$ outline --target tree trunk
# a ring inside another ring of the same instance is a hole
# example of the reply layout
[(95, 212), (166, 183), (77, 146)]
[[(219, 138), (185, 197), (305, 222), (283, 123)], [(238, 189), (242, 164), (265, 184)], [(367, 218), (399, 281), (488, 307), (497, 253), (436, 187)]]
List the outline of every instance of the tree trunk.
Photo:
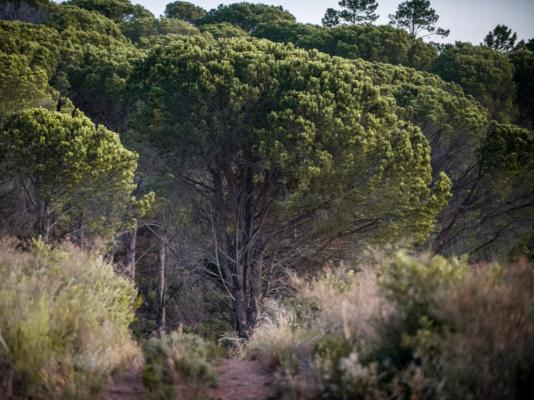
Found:
[(248, 340), (250, 336), (247, 314), (248, 314), (244, 291), (242, 287), (238, 287), (234, 292), (234, 310), (236, 325), (236, 330), (240, 339)]
[(125, 265), (126, 275), (133, 281), (135, 281), (136, 265), (136, 252), (137, 230), (137, 221), (135, 221), (134, 226), (131, 231), (126, 234), (126, 248)]
[(48, 242), (49, 238), (49, 207), (47, 201), (43, 200), (39, 200), (37, 208), (37, 213), (36, 228), (37, 234), (41, 236), (44, 242)]
[(257, 259), (253, 262), (250, 276), (250, 291), (249, 302), (248, 323), (249, 329), (254, 329), (257, 322), (259, 311), (259, 304), (261, 300), (262, 286), (263, 264), (263, 254), (258, 254)]
[(159, 281), (158, 290), (158, 297), (159, 319), (159, 324), (158, 329), (160, 336), (164, 336), (166, 329), (166, 313), (165, 306), (166, 298), (165, 300), (166, 284), (166, 260), (167, 256), (166, 239), (165, 233), (161, 231), (159, 239), (159, 249), (158, 272)]

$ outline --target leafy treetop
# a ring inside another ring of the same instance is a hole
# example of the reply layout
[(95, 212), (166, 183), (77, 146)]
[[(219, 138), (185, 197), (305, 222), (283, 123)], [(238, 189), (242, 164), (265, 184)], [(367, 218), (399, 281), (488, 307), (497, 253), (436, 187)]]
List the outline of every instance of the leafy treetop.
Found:
[(194, 24), (201, 18), (206, 15), (207, 11), (201, 7), (195, 5), (189, 2), (183, 1), (175, 1), (166, 5), (164, 15), (167, 18), (175, 18), (183, 20)]
[(424, 37), (435, 35), (446, 37), (451, 32), (442, 28), (436, 28), (436, 24), (439, 18), (434, 9), (430, 7), (430, 0), (408, 0), (400, 3), (396, 12), (396, 13), (389, 16), (392, 25), (405, 29), (414, 37), (422, 35)]
[(280, 7), (270, 5), (241, 2), (228, 5), (221, 4), (215, 9), (210, 10), (205, 16), (198, 21), (199, 24), (210, 24), (222, 22), (228, 22), (238, 26), (248, 32), (252, 31), (258, 24), (268, 22), (285, 21), (294, 22), (295, 18), (292, 14)]
[(514, 49), (517, 38), (517, 34), (505, 25), (497, 25), (492, 31), (488, 33), (482, 44), (497, 51), (505, 52), (509, 52)]

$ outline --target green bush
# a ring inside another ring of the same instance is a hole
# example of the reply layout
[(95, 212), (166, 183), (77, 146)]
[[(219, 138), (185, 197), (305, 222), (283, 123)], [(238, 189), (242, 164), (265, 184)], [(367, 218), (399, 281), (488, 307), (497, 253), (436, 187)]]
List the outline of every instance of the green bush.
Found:
[(162, 338), (153, 338), (147, 341), (143, 347), (145, 358), (145, 367), (143, 373), (143, 382), (147, 390), (146, 399), (202, 399), (206, 394), (206, 390), (208, 386), (216, 384), (215, 372), (210, 364), (216, 353), (215, 345), (211, 345), (198, 336), (191, 334), (186, 334), (174, 332)]
[(131, 339), (128, 327), (133, 320), (137, 299), (136, 290), (130, 282), (114, 273), (112, 266), (99, 257), (73, 248), (52, 248), (36, 240), (26, 252), (15, 249), (15, 243), (0, 242), (0, 391), (16, 398), (93, 398), (105, 377), (114, 370), (137, 355), (137, 348)]

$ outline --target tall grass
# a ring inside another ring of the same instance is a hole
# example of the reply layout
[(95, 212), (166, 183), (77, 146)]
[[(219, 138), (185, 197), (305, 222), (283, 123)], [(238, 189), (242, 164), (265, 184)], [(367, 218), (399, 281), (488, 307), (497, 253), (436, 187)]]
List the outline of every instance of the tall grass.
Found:
[(327, 271), (321, 278), (308, 281), (294, 278), (295, 298), (269, 305), (268, 316), (252, 338), (249, 349), (253, 356), (266, 358), (281, 377), (280, 384), (286, 399), (324, 399), (522, 399), (532, 392), (534, 379), (534, 268), (526, 262), (504, 266), (495, 264), (469, 265), (466, 259), (435, 257), (428, 255), (411, 256), (400, 251), (393, 259), (383, 258), (373, 264)]
[(96, 255), (85, 253), (74, 248), (63, 247), (54, 249), (38, 241), (34, 242), (28, 251), (15, 250), (16, 243), (3, 241), (0, 245), (0, 390), (9, 398), (93, 398), (102, 386), (103, 379), (116, 368), (138, 356), (138, 349), (131, 339), (128, 327), (133, 320), (137, 299), (136, 290), (130, 282), (114, 273), (112, 266)]
[(218, 350), (215, 345), (207, 342), (197, 335), (175, 331), (161, 338), (152, 338), (145, 343), (143, 347), (145, 358), (145, 367), (143, 371), (143, 382), (146, 388), (146, 398), (157, 400), (177, 399), (184, 400), (196, 400), (207, 399), (207, 388), (217, 383), (215, 372), (210, 363), (216, 357)]

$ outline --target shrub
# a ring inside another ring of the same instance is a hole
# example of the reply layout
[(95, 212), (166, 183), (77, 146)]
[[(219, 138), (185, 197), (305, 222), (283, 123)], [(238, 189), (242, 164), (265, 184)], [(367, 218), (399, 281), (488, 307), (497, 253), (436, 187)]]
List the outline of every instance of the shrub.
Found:
[(441, 321), (443, 329), (427, 337), (427, 341), (418, 349), (422, 357), (423, 372), (428, 377), (436, 397), (445, 399), (460, 398), (487, 399), (523, 399), (530, 398), (534, 388), (534, 269), (524, 261), (502, 268), (496, 265), (481, 265), (464, 281), (445, 292), (438, 293), (437, 297), (441, 306), (432, 310), (430, 314), (433, 319)]
[(112, 266), (96, 255), (85, 253), (74, 248), (52, 248), (36, 240), (27, 252), (16, 250), (13, 242), (0, 242), (0, 389), (7, 397), (56, 399), (71, 396), (77, 398), (93, 398), (104, 378), (123, 363), (130, 361), (137, 355), (137, 348), (131, 340), (128, 328), (133, 319), (137, 298), (136, 290), (130, 282), (114, 274)]
[(143, 373), (143, 382), (147, 390), (146, 399), (200, 399), (206, 396), (207, 387), (216, 383), (215, 373), (210, 364), (216, 353), (215, 346), (209, 344), (197, 335), (174, 332), (162, 338), (152, 338), (146, 342), (143, 348), (145, 359), (145, 367)]
[(296, 297), (286, 302), (284, 312), (267, 319), (257, 330), (248, 349), (278, 361), (270, 364), (282, 374), (281, 384), (288, 398), (362, 399), (521, 399), (532, 393), (534, 378), (534, 269), (525, 262), (504, 267), (496, 264), (469, 265), (467, 259), (425, 255), (412, 256), (400, 251), (392, 261), (383, 260), (372, 267), (359, 267), (359, 273), (349, 269), (330, 270), (321, 278), (306, 282), (295, 280)]

